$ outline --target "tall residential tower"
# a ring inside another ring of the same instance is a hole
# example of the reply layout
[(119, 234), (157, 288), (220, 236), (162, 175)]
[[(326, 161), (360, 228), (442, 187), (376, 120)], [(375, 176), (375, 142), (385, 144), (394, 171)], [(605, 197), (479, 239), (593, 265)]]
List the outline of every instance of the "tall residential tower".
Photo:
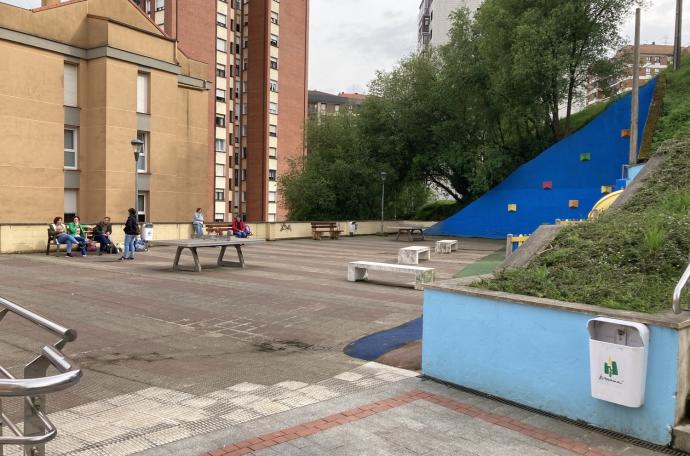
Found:
[(279, 198), (276, 179), (289, 168), (289, 160), (304, 154), (303, 131), (307, 110), (307, 76), (309, 0), (171, 0), (133, 0), (170, 36), (178, 41), (181, 50), (191, 57), (209, 64), (208, 79), (214, 83), (215, 97), (210, 98), (208, 114), (210, 124), (208, 153), (214, 166), (209, 169), (209, 180), (213, 183), (208, 203), (216, 221), (229, 221), (234, 213), (242, 213), (248, 221), (284, 221), (287, 213)]
[(483, 0), (422, 0), (419, 8), (418, 31), (418, 44), (419, 48), (430, 44), (434, 46), (439, 46), (447, 43), (451, 25), (450, 15), (459, 8), (465, 7), (473, 14), (478, 10), (483, 2)]

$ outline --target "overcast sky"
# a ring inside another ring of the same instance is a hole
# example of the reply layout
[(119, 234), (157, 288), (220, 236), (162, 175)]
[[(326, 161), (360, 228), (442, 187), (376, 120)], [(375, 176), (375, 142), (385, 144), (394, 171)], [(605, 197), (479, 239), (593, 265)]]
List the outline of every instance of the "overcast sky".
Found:
[[(310, 61), (309, 88), (334, 93), (343, 91), (364, 92), (369, 81), (374, 77), (377, 70), (390, 70), (398, 60), (414, 50), (417, 42), (417, 17), (420, 0), (311, 0), (310, 31)], [(675, 0), (650, 0), (642, 15), (642, 43), (651, 42), (673, 44)], [(683, 45), (690, 45), (690, 6), (687, 1), (684, 10), (684, 24)], [(623, 35), (631, 41), (634, 35), (634, 15), (632, 11), (623, 29)], [(0, 0), (3, 2), (25, 7), (37, 7), (41, 0)]]

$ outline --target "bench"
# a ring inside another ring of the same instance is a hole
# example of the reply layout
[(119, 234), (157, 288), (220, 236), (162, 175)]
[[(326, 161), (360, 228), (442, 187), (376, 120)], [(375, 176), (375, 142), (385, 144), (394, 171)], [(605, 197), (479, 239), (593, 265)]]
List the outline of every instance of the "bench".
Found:
[(232, 223), (210, 223), (205, 225), (208, 236), (227, 235), (232, 235)]
[(435, 252), (443, 254), (449, 254), (453, 251), (458, 251), (458, 240), (438, 240), (435, 245)]
[(390, 229), (397, 230), (396, 240), (399, 240), (401, 234), (407, 234), (408, 239), (410, 242), (414, 240), (414, 233), (418, 232), (420, 236), (420, 240), (424, 241), (424, 233), (425, 227), (420, 225), (405, 225), (403, 226), (390, 227)]
[[(60, 246), (65, 245), (66, 250), (66, 244), (59, 243), (54, 235), (51, 235), (51, 230), (49, 227), (47, 230), (48, 236), (46, 250), (46, 256), (50, 255), (51, 246), (55, 245), (56, 249), (56, 256), (59, 256), (61, 250)], [(93, 242), (99, 245), (100, 250), (100, 243), (94, 240), (93, 228), (86, 228), (86, 236), (87, 242)]]
[(430, 261), (431, 259), (430, 252), (430, 248), (425, 246), (409, 246), (411, 247), (400, 248), (398, 254), (398, 263), (406, 265), (414, 265), (419, 264), (419, 260), (422, 259)]
[(336, 222), (311, 222), (312, 236), (313, 240), (321, 240), (324, 233), (328, 233), (330, 238), (337, 240), (343, 231), (339, 229), (339, 224)]
[(424, 284), (428, 284), (434, 281), (435, 272), (434, 268), (421, 267), (417, 266), (383, 263), (364, 261), (357, 261), (348, 263), (348, 281), (354, 282), (368, 280), (368, 270), (392, 272), (411, 273), (415, 274), (415, 284), (414, 288), (418, 290), (422, 290)]

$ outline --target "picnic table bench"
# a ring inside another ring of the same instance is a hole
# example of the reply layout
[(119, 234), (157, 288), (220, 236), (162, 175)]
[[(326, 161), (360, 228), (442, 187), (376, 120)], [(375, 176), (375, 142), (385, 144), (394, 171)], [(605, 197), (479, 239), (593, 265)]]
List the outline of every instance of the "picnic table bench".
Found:
[(223, 234), (232, 235), (232, 222), (224, 223), (220, 223), (209, 223), (205, 224), (208, 235), (225, 235)]
[(400, 225), (402, 226), (390, 227), (389, 229), (397, 230), (396, 240), (399, 240), (400, 235), (406, 233), (410, 242), (414, 240), (414, 233), (418, 232), (421, 237), (422, 238), (417, 240), (424, 240), (424, 231), (426, 227), (419, 225)]
[[(172, 240), (152, 241), (154, 245), (161, 246), (173, 246), (178, 248), (173, 262), (173, 271), (177, 272), (182, 269), (178, 266), (183, 249), (189, 249), (194, 260), (194, 272), (201, 272), (202, 268), (199, 259), (197, 251), (200, 248), (215, 248), (220, 247), (220, 251), (217, 260), (217, 266), (222, 267), (237, 267), (244, 268), (245, 263), (241, 247), (248, 244), (264, 243), (264, 240), (256, 240), (238, 239), (218, 237), (217, 239), (201, 239), (179, 240)], [(224, 257), (227, 247), (233, 247), (237, 250), (238, 261), (225, 261)]]
[(341, 231), (337, 222), (311, 222), (312, 236), (314, 240), (321, 240), (323, 234), (328, 233), (331, 239), (339, 239), (339, 235), (344, 231), (342, 229)]

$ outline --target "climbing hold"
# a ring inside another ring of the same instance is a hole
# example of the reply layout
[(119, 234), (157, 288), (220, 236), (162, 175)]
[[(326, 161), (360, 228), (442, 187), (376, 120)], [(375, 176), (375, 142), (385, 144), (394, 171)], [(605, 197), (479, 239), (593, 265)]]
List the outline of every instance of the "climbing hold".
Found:
[(587, 152), (585, 152), (580, 154), (580, 161), (590, 161), (591, 159), (591, 153)]
[(542, 182), (542, 188), (545, 190), (551, 190), (553, 187), (553, 185), (552, 181), (546, 181)]
[(571, 208), (579, 208), (579, 200), (569, 200), (568, 207)]
[(622, 129), (620, 134), (622, 138), (626, 138), (630, 137), (630, 129)]
[(508, 204), (507, 208), (508, 212), (517, 212), (517, 204)]
[(601, 193), (603, 194), (610, 193), (613, 191), (611, 185), (602, 185), (601, 188)]

